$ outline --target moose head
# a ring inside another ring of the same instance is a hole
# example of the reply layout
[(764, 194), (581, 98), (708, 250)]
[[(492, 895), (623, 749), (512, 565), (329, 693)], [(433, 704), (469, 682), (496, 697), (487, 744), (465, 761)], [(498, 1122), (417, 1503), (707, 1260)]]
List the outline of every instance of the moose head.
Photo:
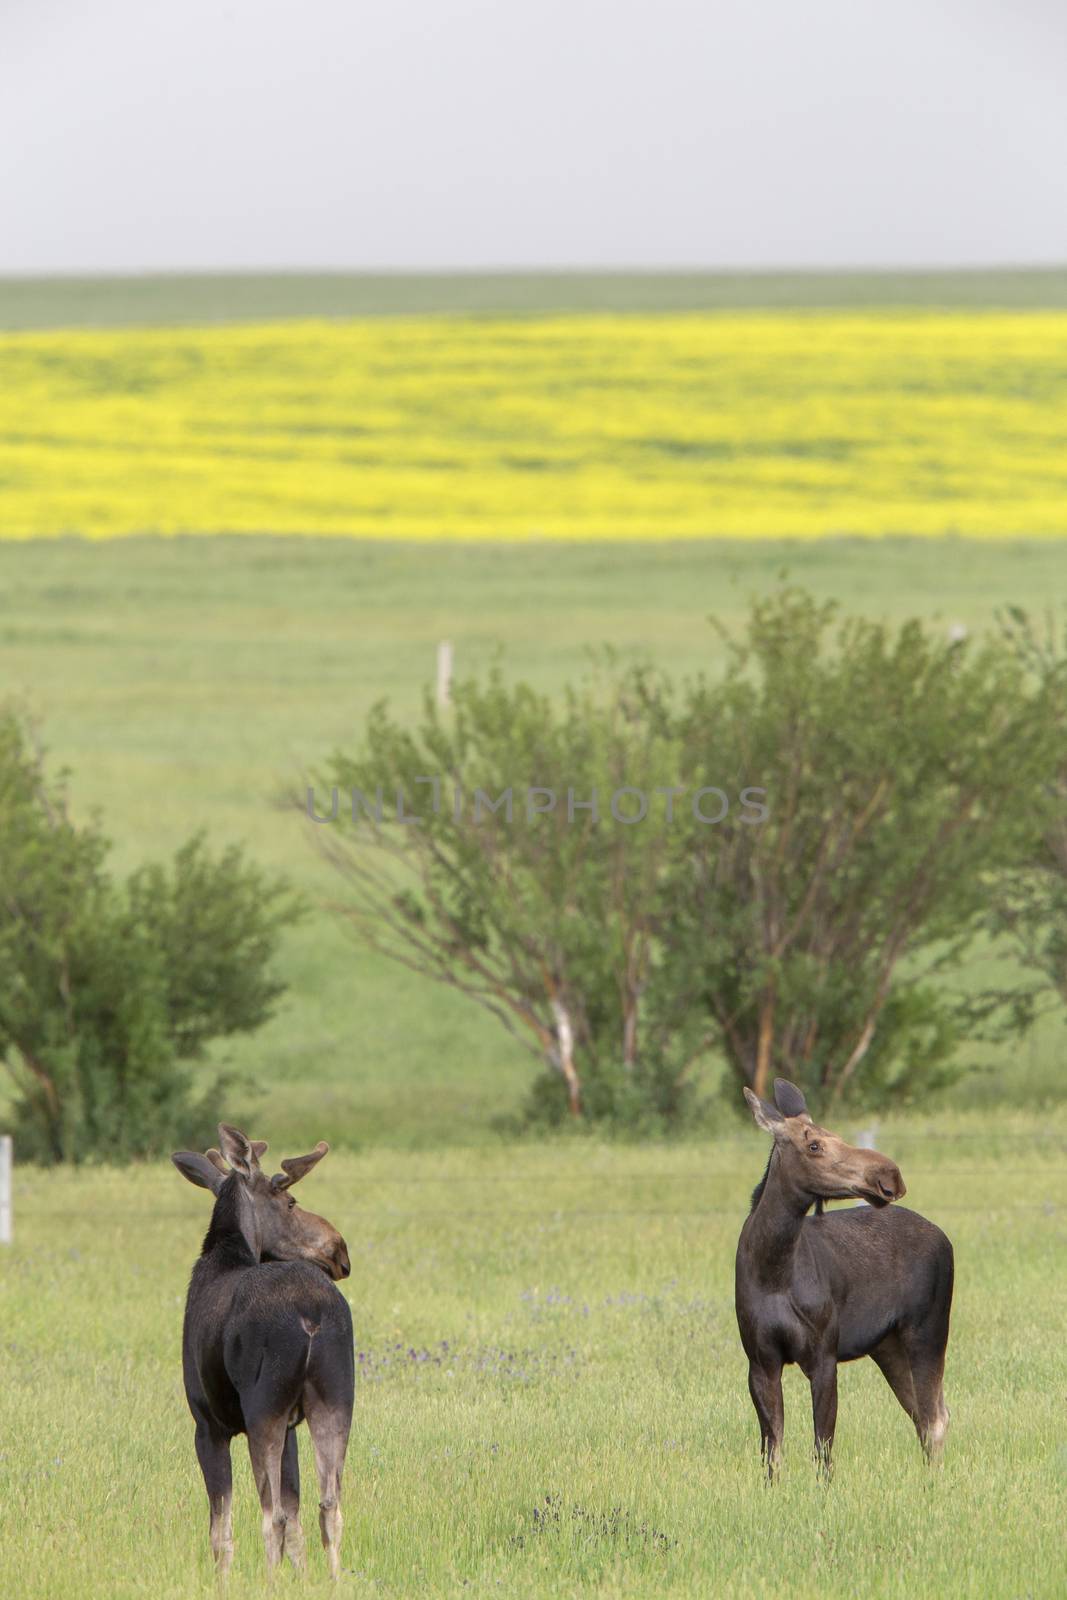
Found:
[(813, 1122), (801, 1090), (785, 1079), (775, 1079), (774, 1106), (766, 1103), (747, 1087), (743, 1091), (757, 1125), (774, 1138), (781, 1178), (791, 1190), (812, 1200), (860, 1198), (879, 1208), (905, 1195), (905, 1186), (897, 1164), (876, 1151), (853, 1146)]
[(289, 1190), (327, 1154), (330, 1146), (321, 1140), (310, 1154), (281, 1160), (282, 1171), (269, 1178), (259, 1165), (268, 1148), (267, 1142), (249, 1139), (237, 1127), (219, 1123), (219, 1149), (211, 1148), (204, 1154), (183, 1151), (172, 1154), (174, 1165), (190, 1183), (208, 1190), (216, 1196), (215, 1224), (220, 1204), (227, 1202), (234, 1208), (234, 1221), (255, 1259), (262, 1261), (312, 1261), (336, 1281), (350, 1275), (350, 1263), (346, 1243), (338, 1231), (325, 1219), (300, 1207)]

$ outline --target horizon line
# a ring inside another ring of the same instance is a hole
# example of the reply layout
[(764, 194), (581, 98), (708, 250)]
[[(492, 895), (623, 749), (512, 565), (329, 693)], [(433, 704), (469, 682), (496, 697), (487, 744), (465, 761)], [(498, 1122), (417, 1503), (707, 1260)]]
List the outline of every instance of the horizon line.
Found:
[(890, 265), (878, 264), (719, 266), (689, 265), (659, 266), (636, 265), (454, 266), (227, 266), (0, 269), (0, 282), (78, 281), (171, 279), (304, 278), (512, 279), (517, 278), (730, 278), (939, 277), (970, 275), (1046, 275), (1067, 271), (1067, 258), (1060, 261)]

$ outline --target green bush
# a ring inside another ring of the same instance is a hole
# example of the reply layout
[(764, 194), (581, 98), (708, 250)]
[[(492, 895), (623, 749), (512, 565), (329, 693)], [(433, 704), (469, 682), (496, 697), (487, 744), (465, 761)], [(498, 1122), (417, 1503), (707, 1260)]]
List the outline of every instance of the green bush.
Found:
[(14, 1131), (20, 1158), (48, 1162), (127, 1158), (154, 1154), (180, 1143), (203, 1145), (212, 1139), (226, 1080), (218, 1075), (197, 1095), (192, 1066), (211, 1039), (257, 1027), (267, 1018), (284, 985), (268, 972), (280, 931), (299, 911), (283, 884), (265, 877), (234, 848), (213, 857), (201, 837), (187, 842), (168, 866), (146, 866), (122, 884), (105, 871), (109, 844), (95, 821), (78, 827), (69, 817), (64, 780), (50, 780), (22, 721), (7, 711), (0, 720), (0, 1057), (14, 1082)]

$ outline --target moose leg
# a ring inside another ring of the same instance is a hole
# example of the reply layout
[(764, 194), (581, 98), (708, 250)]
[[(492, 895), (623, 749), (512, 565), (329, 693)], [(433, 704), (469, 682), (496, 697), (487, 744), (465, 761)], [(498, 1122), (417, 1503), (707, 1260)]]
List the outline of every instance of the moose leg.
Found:
[(916, 1403), (910, 1360), (899, 1332), (893, 1331), (882, 1339), (869, 1353), (886, 1379), (903, 1409), (915, 1423), (916, 1417)]
[(272, 1573), (280, 1561), (285, 1540), (286, 1516), (281, 1492), (282, 1458), (286, 1441), (287, 1419), (284, 1415), (279, 1418), (267, 1416), (248, 1423), (248, 1443), (253, 1472), (260, 1500), (262, 1515), (262, 1527), (268, 1571)]
[(816, 1461), (821, 1472), (829, 1479), (831, 1471), (831, 1456), (836, 1424), (838, 1400), (837, 1365), (836, 1358), (832, 1355), (821, 1356), (808, 1375), (811, 1387)]
[(922, 1432), (910, 1359), (903, 1338), (899, 1332), (895, 1331), (886, 1336), (870, 1351), (870, 1355), (882, 1372), (902, 1407), (911, 1419), (922, 1440)]
[(340, 1571), (340, 1546), (343, 1522), (340, 1500), (341, 1480), (351, 1418), (349, 1407), (328, 1405), (309, 1391), (305, 1391), (305, 1410), (313, 1442), (320, 1493), (319, 1523), (322, 1542), (326, 1551), (331, 1579), (338, 1579)]
[(943, 1380), (950, 1321), (954, 1273), (951, 1246), (944, 1239), (937, 1261), (936, 1278), (930, 1289), (921, 1319), (902, 1328), (902, 1340), (909, 1360), (915, 1397), (914, 1421), (922, 1447), (929, 1462), (937, 1461), (940, 1457), (949, 1423), (949, 1411), (944, 1399)]
[(749, 1370), (749, 1390), (759, 1421), (761, 1433), (761, 1452), (768, 1478), (773, 1482), (780, 1468), (781, 1447), (784, 1425), (784, 1408), (780, 1364), (770, 1368), (751, 1362)]
[(303, 1571), (306, 1567), (306, 1543), (299, 1517), (299, 1499), (300, 1491), (297, 1435), (295, 1427), (290, 1427), (287, 1431), (281, 1462), (281, 1494), (282, 1506), (285, 1514), (284, 1551), (295, 1569)]
[(932, 1462), (939, 1461), (948, 1427), (949, 1415), (943, 1392), (944, 1351), (937, 1353), (920, 1349), (911, 1354), (911, 1369), (916, 1401), (914, 1420), (919, 1439), (927, 1459)]
[(196, 1426), (195, 1443), (198, 1460), (202, 1471), (209, 1500), (210, 1516), (210, 1541), (213, 1558), (220, 1576), (224, 1576), (229, 1570), (233, 1557), (232, 1510), (232, 1473), (229, 1436), (213, 1431), (207, 1422), (198, 1420)]
[(934, 1459), (941, 1449), (948, 1423), (948, 1411), (944, 1401), (942, 1385), (944, 1355), (926, 1346), (913, 1334), (894, 1332), (885, 1337), (870, 1353), (889, 1383), (901, 1405), (911, 1419), (928, 1459)]

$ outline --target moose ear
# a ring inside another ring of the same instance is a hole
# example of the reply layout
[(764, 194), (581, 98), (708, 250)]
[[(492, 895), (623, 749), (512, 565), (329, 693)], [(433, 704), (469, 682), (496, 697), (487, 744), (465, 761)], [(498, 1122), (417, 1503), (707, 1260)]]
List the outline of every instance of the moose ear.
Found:
[(321, 1140), (312, 1153), (294, 1158), (283, 1159), (281, 1163), (283, 1173), (274, 1176), (271, 1181), (272, 1187), (277, 1190), (287, 1189), (306, 1175), (329, 1151), (329, 1144)]
[(762, 1130), (774, 1135), (784, 1129), (784, 1119), (781, 1113), (773, 1106), (762, 1100), (752, 1090), (745, 1086), (743, 1091), (756, 1123)]
[(251, 1178), (254, 1169), (258, 1164), (253, 1146), (244, 1133), (232, 1126), (220, 1123), (218, 1128), (221, 1151), (231, 1168), (246, 1178)]
[(776, 1078), (774, 1082), (774, 1101), (778, 1110), (787, 1118), (809, 1114), (804, 1095), (800, 1089), (788, 1080)]
[(182, 1151), (173, 1153), (171, 1158), (178, 1171), (191, 1183), (217, 1194), (225, 1180), (225, 1175), (204, 1154)]

